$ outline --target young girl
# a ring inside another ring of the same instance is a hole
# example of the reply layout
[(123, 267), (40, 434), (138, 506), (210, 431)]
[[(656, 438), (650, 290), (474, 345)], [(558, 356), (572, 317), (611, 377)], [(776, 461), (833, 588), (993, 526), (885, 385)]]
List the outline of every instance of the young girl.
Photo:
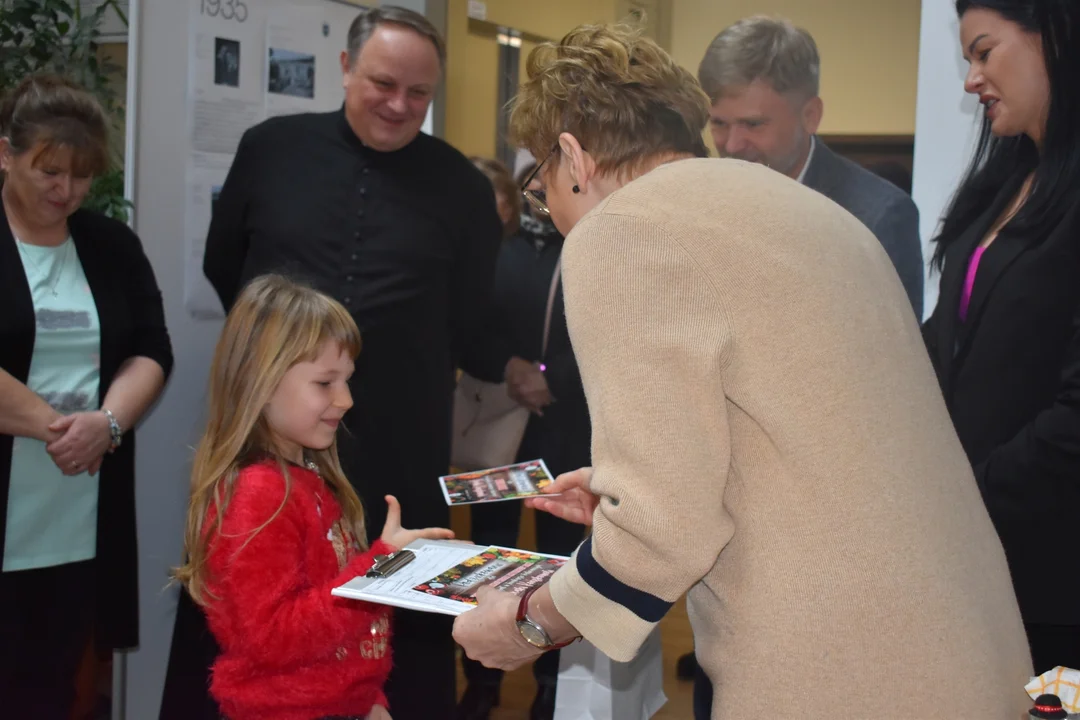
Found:
[(403, 530), (397, 500), (387, 495), (388, 517), (380, 538), (367, 549), (362, 506), (338, 462), (335, 437), (341, 418), (353, 404), (347, 383), (360, 348), (360, 334), (348, 311), (330, 298), (278, 276), (264, 276), (248, 284), (228, 316), (211, 367), (209, 423), (195, 455), (186, 536), (187, 563), (176, 572), (194, 600), (202, 606), (222, 651), (212, 669), (211, 691), (228, 720), (316, 720), (320, 718), (389, 719), (382, 687), (391, 668), (389, 652), (390, 612), (384, 607), (332, 597), (331, 589), (369, 570), (376, 555), (391, 553), (418, 538), (451, 538), (448, 529)]

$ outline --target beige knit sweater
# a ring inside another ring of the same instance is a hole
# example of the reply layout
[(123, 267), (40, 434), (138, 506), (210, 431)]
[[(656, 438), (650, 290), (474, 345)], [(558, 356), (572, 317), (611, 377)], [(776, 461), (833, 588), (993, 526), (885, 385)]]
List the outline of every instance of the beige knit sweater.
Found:
[(594, 492), (601, 496), (591, 537), (551, 582), (556, 607), (597, 647), (617, 660), (631, 659), (655, 623), (687, 592), (699, 661), (716, 686), (712, 720), (864, 718), (868, 720), (1016, 720), (1030, 704), (1023, 690), (1033, 668), (1002, 549), (952, 426), (904, 290), (880, 244), (860, 222), (825, 197), (767, 168), (733, 160), (686, 160), (659, 167), (615, 193), (579, 223), (566, 240), (563, 260), (567, 315), (593, 422)]

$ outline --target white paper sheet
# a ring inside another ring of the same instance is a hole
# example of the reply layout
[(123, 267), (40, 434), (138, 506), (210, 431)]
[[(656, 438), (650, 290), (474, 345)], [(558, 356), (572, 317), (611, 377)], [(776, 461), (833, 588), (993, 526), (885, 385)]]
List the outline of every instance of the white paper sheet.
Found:
[(472, 609), (472, 605), (426, 594), (412, 588), (433, 578), (481, 552), (484, 548), (479, 546), (448, 543), (429, 543), (415, 550), (416, 559), (390, 577), (375, 580), (359, 577), (332, 591), (335, 596), (386, 604), (409, 609), (455, 616)]
[[(431, 541), (421, 540), (407, 546), (416, 555), (415, 559), (384, 579), (358, 577), (332, 591), (332, 595), (420, 611), (457, 616), (473, 608), (473, 604), (413, 589), (430, 582), (429, 589), (445, 595), (459, 593), (471, 597), (481, 587), (489, 585), (518, 594), (547, 581), (557, 568), (569, 558), (494, 546), (480, 546), (451, 541)], [(440, 578), (444, 573), (482, 554), (486, 556), (478, 563), (451, 574), (450, 578)], [(494, 549), (503, 553), (487, 553)]]

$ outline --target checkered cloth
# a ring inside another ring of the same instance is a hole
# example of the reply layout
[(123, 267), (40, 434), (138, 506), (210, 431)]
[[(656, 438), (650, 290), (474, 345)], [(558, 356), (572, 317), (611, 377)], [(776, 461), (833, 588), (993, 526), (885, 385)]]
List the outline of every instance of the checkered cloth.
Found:
[(1042, 694), (1052, 694), (1057, 696), (1061, 701), (1063, 709), (1071, 714), (1080, 713), (1080, 671), (1059, 666), (1033, 679), (1024, 688), (1033, 700)]

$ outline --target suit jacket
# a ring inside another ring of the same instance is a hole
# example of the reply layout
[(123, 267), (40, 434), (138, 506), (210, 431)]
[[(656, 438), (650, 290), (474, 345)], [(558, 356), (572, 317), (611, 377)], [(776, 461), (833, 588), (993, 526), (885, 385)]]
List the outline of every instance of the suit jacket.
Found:
[(590, 465), (591, 432), (588, 408), (566, 323), (561, 281), (557, 286), (553, 301), (547, 349), (542, 358), (543, 320), (556, 263), (562, 251), (563, 240), (555, 233), (538, 249), (531, 234), (523, 230), (504, 243), (498, 260), (487, 336), (484, 340), (485, 352), (496, 356), (484, 361), (485, 365), (503, 367), (512, 355), (533, 362), (543, 361), (549, 390), (556, 401), (545, 409), (543, 415), (531, 415), (521, 444), (519, 460), (529, 460), (542, 457), (555, 475)]
[(544, 358), (549, 389), (556, 401), (545, 409), (542, 416), (531, 416), (522, 445), (522, 451), (528, 455), (533, 448), (542, 449), (542, 454), (551, 472), (557, 475), (591, 465), (591, 426), (589, 412), (580, 374), (567, 328), (562, 286), (560, 282), (554, 299), (548, 351)]
[[(173, 361), (170, 341), (165, 325), (162, 298), (152, 269), (135, 234), (124, 224), (90, 211), (78, 210), (69, 219), (70, 232), (96, 305), (100, 324), (100, 404), (122, 364), (131, 357), (144, 356), (157, 361), (168, 377)], [(100, 470), (96, 566), (96, 604), (98, 641), (105, 647), (128, 648), (138, 645), (138, 597), (135, 502), (135, 431), (129, 428), (119, 449), (105, 457)], [(36, 326), (31, 293), (4, 210), (0, 203), (0, 308), (0, 366), (23, 384), (27, 381), (33, 352)], [(3, 552), (13, 436), (0, 434), (0, 558)]]
[(922, 329), (955, 427), (974, 469), (982, 495), (1004, 545), (1023, 615), (1026, 622), (1080, 625), (1080, 577), (1065, 569), (1074, 566), (1076, 512), (1080, 504), (1080, 213), (1075, 207), (1046, 238), (1021, 237), (1006, 230), (989, 246), (980, 262), (965, 323), (959, 320), (958, 310), (970, 256), (1020, 187), (1021, 177), (1008, 185), (978, 221), (946, 251), (938, 305)]
[(901, 280), (918, 319), (922, 320), (925, 270), (919, 233), (919, 217), (917, 208), (911, 198), (893, 184), (832, 151), (818, 137), (803, 183), (834, 201), (857, 218), (874, 233), (889, 256)]

